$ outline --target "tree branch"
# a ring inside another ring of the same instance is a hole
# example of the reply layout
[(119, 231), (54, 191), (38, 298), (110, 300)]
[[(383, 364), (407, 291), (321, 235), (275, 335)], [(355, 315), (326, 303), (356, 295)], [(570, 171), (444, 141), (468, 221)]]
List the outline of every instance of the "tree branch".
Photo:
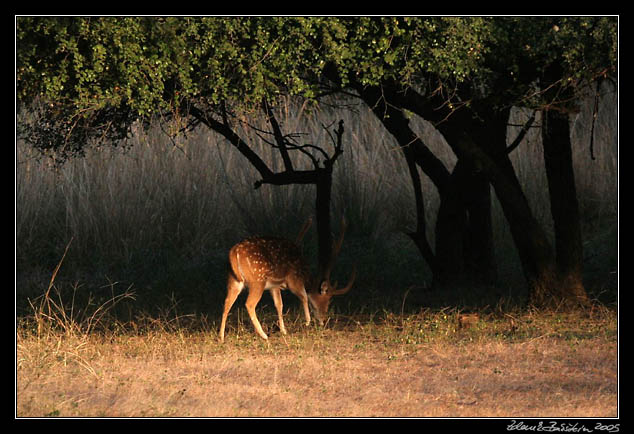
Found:
[(343, 120), (340, 120), (338, 124), (338, 128), (332, 132), (334, 132), (337, 138), (336, 141), (326, 126), (325, 128), (333, 143), (334, 147), (334, 152), (332, 156), (327, 158), (324, 162), (324, 166), (328, 169), (331, 170), (335, 162), (339, 156), (343, 153), (342, 144), (342, 138), (344, 130), (343, 126), (344, 122)]
[(270, 106), (267, 101), (263, 98), (262, 106), (272, 127), (274, 137), (278, 145), (277, 146), (280, 152), (285, 167), (287, 171), (293, 171), (293, 166), (290, 157), (286, 148), (286, 140), (282, 133), (279, 125)]
[[(267, 110), (272, 127), (273, 126), (277, 144), (265, 141), (275, 148), (284, 147), (283, 158), (288, 157), (288, 149), (295, 149), (307, 155), (313, 161), (314, 169), (310, 170), (294, 170), (291, 163), (285, 163), (285, 171), (277, 173), (273, 172), (261, 158), (251, 148), (248, 144), (241, 139), (228, 123), (226, 112), (223, 112), (223, 119), (222, 123), (195, 106), (189, 106), (189, 114), (199, 122), (219, 133), (231, 142), (259, 173), (262, 179), (253, 183), (256, 190), (264, 184), (282, 185), (299, 184), (317, 184), (322, 178), (325, 171), (331, 171), (335, 161), (342, 153), (343, 121), (340, 121), (338, 129), (334, 131), (336, 135), (336, 142), (333, 137), (335, 152), (331, 157), (321, 148), (310, 144), (298, 145), (291, 143), (282, 133), (269, 107), (263, 103), (263, 109)], [(318, 161), (307, 149), (315, 149), (324, 155), (325, 161), (323, 168), (319, 167)]]
[(505, 150), (507, 154), (510, 154), (514, 149), (518, 147), (528, 131), (531, 127), (535, 120), (536, 111), (533, 111), (532, 115), (527, 121), (515, 139)]
[[(196, 118), (202, 123), (211, 129), (221, 134), (235, 146), (241, 154), (245, 156), (253, 166), (259, 172), (263, 179), (270, 178), (273, 174), (273, 173), (264, 161), (250, 148), (248, 144), (243, 141), (233, 129), (231, 129), (226, 121), (226, 116), (224, 116), (225, 122), (219, 122), (196, 107), (192, 105), (189, 109), (189, 113)], [(258, 186), (256, 182), (256, 189)]]
[(264, 184), (282, 185), (299, 184), (315, 184), (319, 176), (319, 170), (293, 170), (291, 171), (287, 171), (276, 173), (271, 173), (262, 179), (255, 182), (254, 187), (257, 189)]

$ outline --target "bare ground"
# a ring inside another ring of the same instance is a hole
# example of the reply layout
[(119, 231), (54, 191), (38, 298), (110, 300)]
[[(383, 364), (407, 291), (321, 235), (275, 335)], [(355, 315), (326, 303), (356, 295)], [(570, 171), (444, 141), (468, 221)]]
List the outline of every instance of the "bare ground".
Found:
[(260, 341), (247, 327), (241, 332), (234, 329), (224, 345), (218, 344), (215, 332), (153, 332), (129, 336), (37, 336), (18, 333), (17, 360), (17, 416), (120, 417), (374, 417), (617, 417), (617, 336), (575, 336), (552, 333), (518, 339), (483, 337), (481, 333), (447, 329), (453, 337), (416, 341), (400, 327), (391, 324), (355, 330), (326, 330), (304, 329), (294, 324), (286, 337), (274, 332), (268, 342)]

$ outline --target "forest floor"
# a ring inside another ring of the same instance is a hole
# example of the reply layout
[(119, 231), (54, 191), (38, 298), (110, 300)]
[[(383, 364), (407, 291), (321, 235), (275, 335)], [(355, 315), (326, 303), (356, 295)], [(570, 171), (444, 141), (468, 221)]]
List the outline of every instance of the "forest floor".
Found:
[(216, 323), (195, 327), (178, 319), (132, 323), (106, 331), (81, 332), (78, 328), (49, 327), (46, 319), (20, 324), (17, 331), (16, 417), (448, 417), (618, 417), (618, 333), (616, 312), (604, 308), (578, 313), (520, 311), (511, 313), (479, 312), (467, 322), (458, 310), (428, 310), (400, 315), (387, 312), (334, 318), (323, 328), (303, 326), (299, 310), (285, 313), (288, 335), (278, 333), (272, 306), (257, 309), (270, 336), (267, 342), (257, 337), (242, 306), (231, 313), (225, 344), (219, 343)]

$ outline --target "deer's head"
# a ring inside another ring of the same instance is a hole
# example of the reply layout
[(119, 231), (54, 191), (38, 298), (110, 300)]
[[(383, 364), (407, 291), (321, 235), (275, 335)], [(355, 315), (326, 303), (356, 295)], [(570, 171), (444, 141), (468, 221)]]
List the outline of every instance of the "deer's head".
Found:
[(311, 283), (311, 287), (308, 291), (308, 297), (313, 310), (314, 315), (319, 324), (323, 325), (328, 318), (328, 311), (331, 300), (334, 296), (342, 295), (346, 293), (351, 289), (356, 277), (356, 266), (353, 270), (347, 284), (339, 289), (338, 282), (331, 283), (331, 272), (333, 268), (340, 251), (346, 228), (346, 223), (343, 219), (341, 233), (338, 239), (334, 240), (329, 259), (324, 269), (319, 272), (316, 277)]

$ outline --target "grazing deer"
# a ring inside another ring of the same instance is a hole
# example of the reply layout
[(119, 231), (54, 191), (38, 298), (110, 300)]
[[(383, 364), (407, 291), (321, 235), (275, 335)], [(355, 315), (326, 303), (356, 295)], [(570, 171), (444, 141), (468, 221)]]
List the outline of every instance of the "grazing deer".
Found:
[(224, 343), (224, 334), (227, 317), (232, 306), (246, 284), (249, 292), (246, 302), (246, 308), (257, 333), (265, 340), (269, 338), (263, 330), (255, 312), (256, 307), (266, 289), (270, 290), (279, 318), (279, 327), (282, 334), (286, 334), (283, 318), (283, 308), (281, 294), (281, 289), (288, 289), (301, 300), (307, 326), (310, 322), (309, 300), (318, 323), (322, 325), (327, 317), (328, 307), (333, 296), (345, 294), (352, 287), (356, 274), (354, 269), (347, 285), (340, 289), (330, 283), (330, 274), (341, 247), (345, 231), (345, 220), (339, 239), (334, 242), (328, 263), (323, 271), (314, 277), (310, 275), (308, 267), (298, 246), (310, 223), (306, 224), (298, 236), (295, 243), (283, 238), (273, 237), (255, 237), (249, 238), (233, 246), (229, 253), (229, 267), (226, 296), (220, 329), (220, 341)]

